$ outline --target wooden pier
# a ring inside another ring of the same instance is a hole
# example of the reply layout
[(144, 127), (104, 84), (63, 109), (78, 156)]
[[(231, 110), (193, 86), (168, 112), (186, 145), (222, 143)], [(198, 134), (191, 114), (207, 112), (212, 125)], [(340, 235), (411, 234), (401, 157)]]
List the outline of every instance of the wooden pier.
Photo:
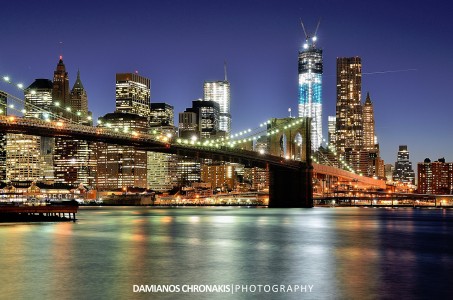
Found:
[(49, 205), (0, 205), (0, 222), (7, 221), (5, 222), (18, 221), (64, 221), (68, 220), (76, 222), (76, 214), (78, 210), (78, 205), (70, 204), (59, 204), (55, 205), (51, 204)]

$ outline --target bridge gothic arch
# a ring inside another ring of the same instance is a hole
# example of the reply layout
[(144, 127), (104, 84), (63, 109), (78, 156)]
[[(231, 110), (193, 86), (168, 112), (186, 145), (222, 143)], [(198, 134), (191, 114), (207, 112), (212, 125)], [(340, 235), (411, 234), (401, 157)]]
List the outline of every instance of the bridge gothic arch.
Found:
[(310, 126), (311, 118), (273, 118), (268, 125), (267, 132), (275, 132), (268, 136), (268, 153), (272, 155), (289, 159), (299, 160), (305, 162), (310, 161), (311, 145)]

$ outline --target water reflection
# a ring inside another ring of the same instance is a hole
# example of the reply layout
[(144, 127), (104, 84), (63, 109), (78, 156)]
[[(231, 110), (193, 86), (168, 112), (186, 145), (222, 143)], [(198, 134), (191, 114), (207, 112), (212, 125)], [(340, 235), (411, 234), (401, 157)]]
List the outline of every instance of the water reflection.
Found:
[[(19, 224), (0, 226), (0, 280), (2, 284), (2, 294), (6, 299), (35, 298), (37, 290), (42, 298), (148, 298), (157, 296), (174, 300), (175, 295), (185, 299), (198, 299), (200, 294), (160, 295), (132, 294), (132, 284), (307, 284), (314, 285), (312, 294), (262, 294), (259, 298), (270, 299), (321, 299), (393, 298), (401, 293), (409, 298), (443, 297), (452, 291), (449, 283), (453, 281), (453, 210), (398, 210), (349, 208), (333, 209), (326, 208), (283, 210), (276, 209), (204, 208), (161, 209), (157, 208), (95, 208), (82, 209), (77, 223)], [(214, 294), (207, 298), (223, 298), (228, 299), (226, 295)], [(248, 295), (238, 295), (234, 298), (243, 298)]]

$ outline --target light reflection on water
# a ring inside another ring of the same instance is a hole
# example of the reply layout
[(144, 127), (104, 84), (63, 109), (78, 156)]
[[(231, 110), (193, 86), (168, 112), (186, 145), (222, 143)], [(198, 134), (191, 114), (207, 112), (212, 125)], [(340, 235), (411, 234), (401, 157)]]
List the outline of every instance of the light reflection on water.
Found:
[(114, 207), (104, 208), (81, 208), (77, 223), (12, 224), (0, 226), (0, 267), (1, 297), (7, 299), (66, 299), (134, 299), (138, 298), (197, 299), (235, 299), (257, 296), (252, 294), (231, 295), (221, 294), (132, 294), (132, 284), (314, 284), (312, 294), (260, 294), (261, 299), (366, 299), (403, 297), (412, 299), (423, 298), (445, 298), (453, 293), (451, 285), (453, 281), (453, 210), (448, 210), (329, 208), (302, 209), (212, 208), (177, 208)]

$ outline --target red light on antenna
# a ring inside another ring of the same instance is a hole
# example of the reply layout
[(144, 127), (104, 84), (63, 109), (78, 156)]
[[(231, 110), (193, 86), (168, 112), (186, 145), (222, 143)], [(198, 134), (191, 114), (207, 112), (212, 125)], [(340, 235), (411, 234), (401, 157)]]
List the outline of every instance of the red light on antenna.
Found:
[(59, 59), (62, 60), (62, 55), (61, 56), (60, 54)]
[(135, 73), (138, 74), (138, 70), (136, 70)]

